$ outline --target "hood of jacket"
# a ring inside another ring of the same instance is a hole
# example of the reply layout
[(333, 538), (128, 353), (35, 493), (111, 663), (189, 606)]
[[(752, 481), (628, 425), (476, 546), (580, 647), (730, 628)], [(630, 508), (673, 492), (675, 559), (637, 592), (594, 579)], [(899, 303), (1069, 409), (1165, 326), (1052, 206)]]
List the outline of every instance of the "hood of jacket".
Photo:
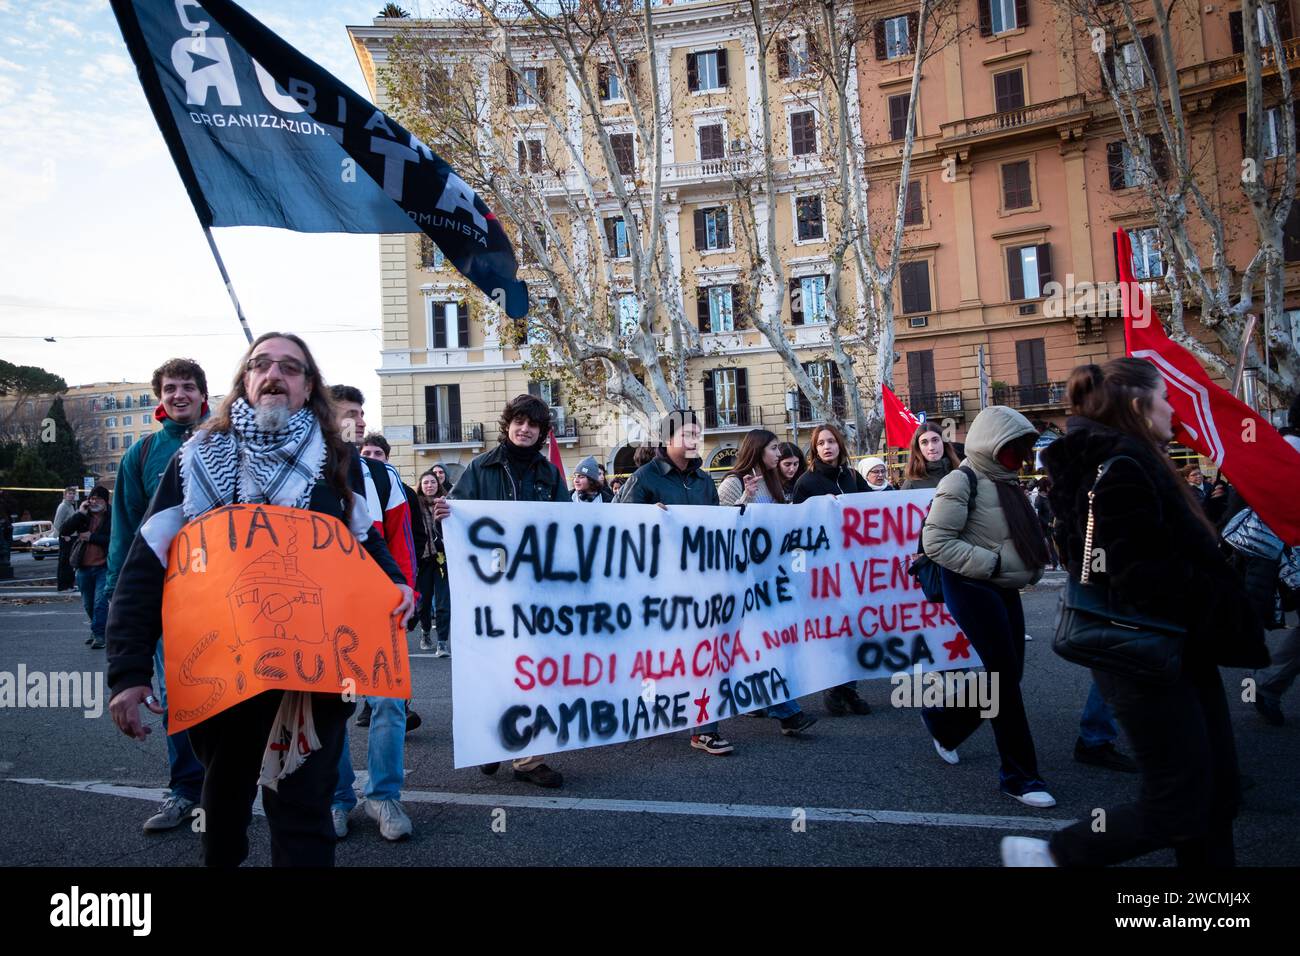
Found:
[(978, 413), (967, 434), (965, 445), (966, 461), (982, 474), (996, 480), (1011, 480), (1016, 474), (997, 461), (997, 453), (1008, 443), (1026, 435), (1038, 436), (1038, 431), (1023, 414), (1009, 407), (994, 405), (985, 408)]

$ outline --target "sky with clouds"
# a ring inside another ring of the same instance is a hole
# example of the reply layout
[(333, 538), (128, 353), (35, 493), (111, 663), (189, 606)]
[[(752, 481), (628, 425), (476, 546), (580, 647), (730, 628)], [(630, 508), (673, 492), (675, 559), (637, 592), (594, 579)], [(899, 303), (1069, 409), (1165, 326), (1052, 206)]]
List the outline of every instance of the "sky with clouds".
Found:
[[(0, 325), (0, 357), (15, 363), (41, 366), (73, 384), (118, 380), (148, 381), (153, 369), (170, 356), (193, 357), (205, 366), (214, 392), (224, 391), (246, 344), (203, 234), (152, 116), (107, 0), (0, 0)], [(311, 235), (264, 228), (221, 228), (213, 231), (254, 334), (273, 329), (301, 332), (312, 346), (327, 381), (356, 384), (368, 395), (368, 420), (378, 424), (380, 346), (379, 239), (368, 235)], [(364, 94), (366, 89), (344, 25), (368, 24), (383, 4), (378, 0), (242, 0), (243, 7), (301, 51)]]

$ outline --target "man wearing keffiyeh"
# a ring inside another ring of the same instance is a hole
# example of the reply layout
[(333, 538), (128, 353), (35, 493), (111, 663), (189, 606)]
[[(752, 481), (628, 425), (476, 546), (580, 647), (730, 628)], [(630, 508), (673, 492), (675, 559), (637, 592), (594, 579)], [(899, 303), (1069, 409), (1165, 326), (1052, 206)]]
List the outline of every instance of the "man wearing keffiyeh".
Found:
[[(328, 390), (304, 341), (293, 335), (268, 332), (250, 346), (225, 402), (171, 460), (127, 555), (109, 611), (107, 634), (112, 716), (123, 733), (141, 740), (151, 731), (141, 723), (139, 706), (162, 713), (150, 693), (154, 648), (161, 632), (162, 593), (170, 542), (185, 522), (230, 503), (265, 503), (326, 513), (345, 523), (401, 593), (392, 615), (404, 622), (413, 608), (413, 595), (380, 535), (374, 533), (366, 505), (362, 464), (354, 448), (343, 440), (334, 421)], [(238, 866), (248, 855), (247, 829), (258, 784), (263, 785), (263, 804), (270, 827), (273, 865), (333, 865), (335, 839), (329, 810), (339, 756), (346, 743), (346, 722), (355, 705), (336, 694), (272, 690), (258, 694), (191, 727), (191, 742), (206, 771), (202, 794), (204, 862), (210, 866)]]

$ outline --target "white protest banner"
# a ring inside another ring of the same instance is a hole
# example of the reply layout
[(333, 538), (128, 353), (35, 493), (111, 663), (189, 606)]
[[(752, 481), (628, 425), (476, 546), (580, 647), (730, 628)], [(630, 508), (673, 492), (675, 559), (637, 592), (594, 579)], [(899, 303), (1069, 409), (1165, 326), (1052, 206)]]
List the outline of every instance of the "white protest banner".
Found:
[(886, 677), (896, 672), (974, 667), (980, 660), (943, 605), (928, 602), (907, 569), (913, 559), (932, 490), (819, 497), (800, 505), (756, 505), (745, 508), (712, 507), (456, 501), (443, 525), (452, 597), (454, 765), (460, 767), (679, 732), (856, 679)]

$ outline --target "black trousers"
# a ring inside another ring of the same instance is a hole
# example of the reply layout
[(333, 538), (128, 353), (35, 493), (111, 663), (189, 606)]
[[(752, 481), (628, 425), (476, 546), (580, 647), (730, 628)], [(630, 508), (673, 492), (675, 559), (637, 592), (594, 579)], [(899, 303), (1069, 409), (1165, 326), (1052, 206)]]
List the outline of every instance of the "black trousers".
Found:
[(72, 549), (73, 540), (60, 537), (56, 576), (56, 590), (61, 591), (71, 589), (75, 583), (75, 572), (70, 563), (70, 557)]
[(1232, 822), (1237, 813), (1238, 779), (1235, 746), (1226, 697), (1217, 666), (1208, 661), (1188, 656), (1179, 680), (1172, 686), (1153, 685), (1094, 670), (1097, 685), (1127, 735), (1142, 775), (1138, 801), (1105, 810), (1105, 818), (1084, 820), (1056, 833), (1050, 841), (1052, 853), (1062, 866), (1095, 866), (1119, 863), (1162, 848), (1173, 847), (1179, 867), (1229, 867), (1234, 865)]
[(436, 632), (436, 640), (448, 641), (450, 634), (450, 601), (449, 580), (444, 566), (440, 566), (435, 557), (420, 565), (418, 573), (417, 588), (420, 593), (420, 602), (417, 613), (421, 629), (427, 633), (432, 627)]
[[(191, 745), (205, 769), (201, 803), (205, 827), (202, 837), (204, 864), (210, 867), (236, 867), (247, 858), (249, 847), (247, 834), (262, 761), (272, 724), (285, 692), (269, 690), (211, 717), (189, 730)], [(298, 769), (279, 782), (278, 791), (263, 787), (263, 805), (270, 827), (273, 866), (333, 866), (336, 839), (329, 811), (338, 776), (337, 764), (346, 742), (347, 720), (356, 706), (335, 694), (312, 694), (312, 714), (321, 749), (310, 754)]]

